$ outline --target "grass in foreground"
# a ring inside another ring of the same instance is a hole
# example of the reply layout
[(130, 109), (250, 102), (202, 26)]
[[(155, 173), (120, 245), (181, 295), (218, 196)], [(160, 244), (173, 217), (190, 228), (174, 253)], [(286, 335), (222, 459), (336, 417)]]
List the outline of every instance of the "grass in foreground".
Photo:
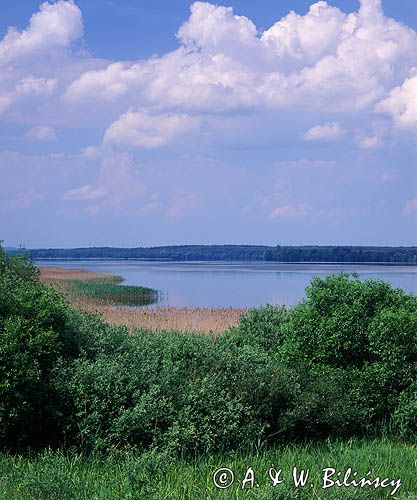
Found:
[[(349, 467), (358, 472), (358, 479), (370, 471), (372, 480), (377, 476), (396, 480), (401, 479), (402, 484), (393, 498), (417, 499), (417, 447), (388, 441), (364, 441), (352, 440), (347, 442), (330, 442), (319, 445), (301, 445), (249, 453), (229, 454), (205, 457), (194, 460), (172, 459), (163, 454), (151, 452), (137, 458), (120, 454), (105, 458), (95, 457), (86, 458), (81, 455), (58, 452), (44, 452), (29, 458), (12, 456), (6, 454), (0, 455), (0, 498), (13, 500), (40, 499), (44, 500), (77, 499), (142, 499), (167, 500), (234, 499), (247, 498), (263, 500), (278, 499), (330, 499), (378, 499), (391, 498), (392, 486), (385, 488), (334, 487), (322, 489), (323, 468), (332, 467), (344, 474)], [(233, 470), (236, 482), (228, 489), (220, 490), (213, 485), (213, 472), (220, 467), (227, 467)], [(294, 465), (299, 469), (310, 469), (310, 475), (306, 486), (295, 488), (292, 479), (292, 472)], [(282, 470), (282, 484), (272, 488), (268, 472), (271, 467)], [(255, 487), (242, 489), (242, 481), (249, 466), (253, 469), (255, 476)]]

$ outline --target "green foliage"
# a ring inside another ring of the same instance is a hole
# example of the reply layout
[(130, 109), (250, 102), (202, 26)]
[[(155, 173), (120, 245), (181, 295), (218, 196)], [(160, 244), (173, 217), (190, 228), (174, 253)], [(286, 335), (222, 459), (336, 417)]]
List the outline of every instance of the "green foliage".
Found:
[[(289, 370), (298, 370), (298, 376), (293, 381), (292, 387), (296, 389), (293, 408), (280, 419), (280, 426), (286, 434), (301, 437), (322, 437), (328, 435), (370, 434), (372, 427), (376, 433), (390, 420), (398, 404), (400, 395), (417, 380), (417, 298), (378, 280), (359, 281), (358, 276), (342, 275), (314, 278), (306, 291), (307, 298), (287, 312), (279, 307), (268, 306), (252, 310), (242, 319), (240, 327), (227, 333), (220, 341), (262, 350), (277, 359)], [(401, 432), (410, 438), (415, 432)]]
[(0, 258), (0, 446), (19, 447), (29, 444), (38, 445), (49, 439), (51, 429), (58, 424), (57, 408), (54, 404), (55, 395), (51, 393), (49, 375), (56, 359), (60, 356), (68, 357), (77, 355), (78, 349), (74, 315), (59, 295), (39, 282), (36, 268), (23, 257), (8, 257), (1, 251)]
[(92, 359), (86, 356), (66, 365), (58, 365), (53, 375), (55, 387), (73, 402), (73, 412), (67, 426), (67, 442), (72, 438), (86, 449), (133, 448), (142, 450), (155, 446), (186, 452), (196, 452), (235, 448), (244, 444), (264, 439), (267, 430), (276, 418), (274, 406), (278, 412), (283, 411), (289, 399), (290, 387), (287, 374), (283, 373), (278, 363), (269, 359), (265, 353), (244, 348), (232, 350), (208, 337), (198, 335), (139, 332), (133, 337), (119, 329), (102, 328), (99, 345)]
[(401, 437), (415, 442), (417, 438), (417, 381), (414, 381), (412, 385), (400, 395), (398, 406), (394, 413), (393, 421), (394, 427), (398, 435)]
[(228, 339), (230, 335), (234, 341), (242, 345), (252, 346), (254, 348), (259, 348), (266, 351), (276, 350), (282, 341), (282, 334), (281, 329), (286, 320), (286, 310), (284, 306), (279, 306), (267, 305), (256, 308), (252, 308), (242, 317), (238, 328), (234, 329), (231, 334), (226, 332), (224, 339)]
[(290, 310), (274, 305), (250, 310), (238, 327), (217, 338), (194, 334), (138, 331), (131, 335), (126, 328), (107, 325), (96, 315), (82, 315), (71, 310), (59, 294), (40, 283), (37, 271), (24, 257), (7, 257), (0, 247), (0, 447), (7, 448), (50, 446), (74, 446), (85, 451), (134, 450), (142, 452), (155, 449), (187, 454), (232, 450), (256, 443), (286, 443), (298, 440), (387, 433), (409, 440), (416, 440), (417, 299), (381, 281), (371, 280), (362, 283), (356, 276), (340, 275), (314, 279), (307, 291), (307, 298)]
[[(303, 301), (293, 308), (285, 326), (285, 341), (281, 352), (289, 358), (303, 358), (312, 362), (337, 367), (359, 367), (378, 358), (378, 354), (370, 343), (370, 331), (372, 323), (383, 310), (396, 311), (401, 308), (414, 314), (417, 310), (417, 301), (415, 297), (408, 296), (400, 290), (395, 290), (387, 283), (377, 280), (369, 280), (362, 282), (356, 277), (351, 278), (347, 275), (341, 274), (322, 278), (314, 277), (306, 291), (307, 299)], [(394, 336), (393, 342), (401, 343), (403, 340), (400, 333)], [(378, 342), (379, 333), (377, 329), (373, 343)], [(413, 335), (409, 330), (408, 335), (411, 342)]]

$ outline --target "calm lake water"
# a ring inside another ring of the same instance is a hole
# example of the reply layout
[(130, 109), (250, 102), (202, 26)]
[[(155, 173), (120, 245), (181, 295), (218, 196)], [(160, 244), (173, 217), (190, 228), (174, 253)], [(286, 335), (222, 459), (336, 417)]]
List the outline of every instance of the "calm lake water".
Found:
[(401, 288), (408, 292), (417, 293), (417, 267), (407, 266), (395, 266), (340, 264), (292, 264), (257, 262), (180, 262), (117, 260), (44, 260), (35, 262), (40, 266), (60, 267), (74, 269), (82, 269), (119, 275), (123, 276), (126, 280), (123, 284), (144, 286), (159, 290), (161, 294), (159, 305), (215, 307), (250, 307), (268, 303), (292, 305), (304, 297), (304, 291), (313, 276), (322, 276), (343, 272), (358, 272), (361, 279), (378, 278), (390, 282), (395, 287)]

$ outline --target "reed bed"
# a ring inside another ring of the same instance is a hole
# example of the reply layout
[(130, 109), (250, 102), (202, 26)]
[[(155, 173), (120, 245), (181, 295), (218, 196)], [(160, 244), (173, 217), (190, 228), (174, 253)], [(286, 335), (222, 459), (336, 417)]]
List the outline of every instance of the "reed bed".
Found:
[[(140, 287), (118, 286), (123, 281), (123, 277), (82, 270), (47, 268), (40, 268), (40, 272), (42, 281), (63, 292), (73, 307), (88, 312), (95, 312), (100, 314), (107, 323), (114, 325), (124, 325), (132, 330), (141, 328), (153, 331), (173, 331), (207, 333), (219, 334), (234, 326), (238, 325), (241, 317), (248, 310), (241, 308), (223, 308), (177, 307), (166, 306), (156, 307), (129, 307), (133, 305), (145, 305), (151, 303), (154, 297), (150, 294), (140, 297), (140, 290), (151, 290)], [(130, 288), (132, 288), (132, 296), (128, 294)], [(106, 291), (102, 285), (106, 285)], [(123, 297), (122, 292), (127, 293)]]
[(139, 306), (151, 304), (157, 300), (157, 292), (149, 288), (138, 286), (122, 286), (119, 284), (105, 282), (106, 278), (101, 278), (97, 281), (88, 281), (76, 280), (69, 283), (70, 289), (70, 293), (76, 297), (89, 297), (105, 304), (114, 305)]
[(153, 303), (157, 300), (157, 292), (149, 288), (138, 286), (123, 286), (119, 285), (125, 280), (121, 276), (98, 273), (90, 271), (69, 269), (41, 268), (40, 272), (42, 280), (65, 294), (68, 300), (72, 303), (77, 303), (79, 298), (90, 298), (101, 304), (112, 305), (120, 304), (129, 306), (146, 305)]
[(238, 325), (241, 317), (247, 309), (229, 308), (174, 307), (169, 306), (154, 307), (150, 308), (146, 307), (137, 308), (118, 306), (103, 305), (89, 301), (89, 303), (80, 304), (84, 310), (100, 313), (104, 320), (110, 324), (115, 325), (124, 325), (131, 329), (136, 329), (141, 328), (154, 331), (174, 331), (187, 332), (210, 333), (221, 334), (231, 327)]
[(69, 269), (45, 267), (41, 267), (39, 268), (41, 280), (46, 283), (54, 284), (57, 282), (65, 282), (78, 280), (80, 281), (103, 280), (107, 283), (111, 283), (116, 284), (124, 281), (123, 277), (114, 275), (79, 269)]

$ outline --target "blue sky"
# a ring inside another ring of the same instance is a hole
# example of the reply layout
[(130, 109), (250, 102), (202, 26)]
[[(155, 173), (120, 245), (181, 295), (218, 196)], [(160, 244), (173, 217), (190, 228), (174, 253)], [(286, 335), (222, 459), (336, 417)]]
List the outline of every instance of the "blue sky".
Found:
[(402, 0), (266, 1), (233, 0), (216, 4), (178, 0), (145, 2), (129, 0), (87, 0), (50, 2), (4, 0), (0, 28), (0, 236), (7, 245), (24, 244), (29, 247), (60, 247), (104, 245), (127, 246), (198, 243), (416, 245), (417, 241), (417, 1)]

